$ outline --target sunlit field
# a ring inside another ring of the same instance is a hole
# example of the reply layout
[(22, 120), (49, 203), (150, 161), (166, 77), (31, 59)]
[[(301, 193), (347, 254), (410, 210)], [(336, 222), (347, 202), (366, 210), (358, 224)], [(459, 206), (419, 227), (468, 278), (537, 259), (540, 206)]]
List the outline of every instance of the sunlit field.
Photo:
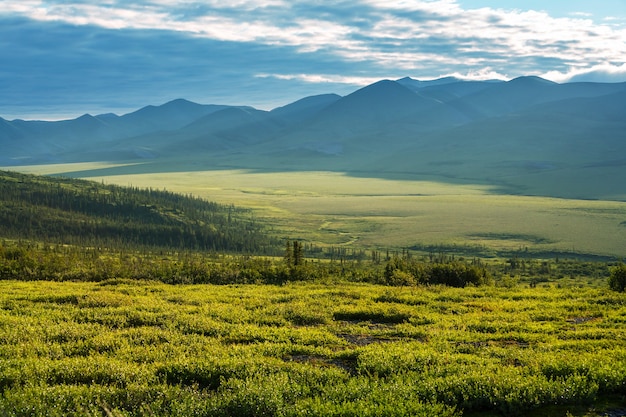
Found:
[(191, 194), (222, 203), (230, 203), (254, 209), (256, 218), (268, 221), (279, 236), (302, 239), (319, 244), (374, 248), (424, 247), (432, 245), (442, 245), (488, 256), (499, 251), (526, 251), (545, 254), (555, 252), (626, 257), (626, 202), (575, 200), (495, 194), (495, 190), (483, 185), (452, 184), (430, 181), (397, 180), (358, 178), (331, 172), (288, 172), (274, 173), (234, 170), (128, 174), (123, 165), (89, 164), (66, 164), (25, 167), (18, 167), (21, 172), (75, 176), (114, 184), (156, 188)]
[(75, 412), (82, 415), (273, 416), (430, 416), (475, 415), (596, 416), (602, 409), (619, 407), (626, 391), (626, 296), (603, 288), (558, 288), (548, 284), (532, 288), (491, 286), (459, 289), (441, 287), (393, 288), (366, 284), (334, 283), (304, 283), (275, 286), (170, 285), (117, 279), (98, 283), (0, 282), (0, 415), (60, 416)]

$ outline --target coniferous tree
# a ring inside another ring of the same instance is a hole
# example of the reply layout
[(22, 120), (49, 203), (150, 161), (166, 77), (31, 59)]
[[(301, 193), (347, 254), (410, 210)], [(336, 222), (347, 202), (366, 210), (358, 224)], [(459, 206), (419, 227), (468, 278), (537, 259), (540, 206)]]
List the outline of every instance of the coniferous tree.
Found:
[(303, 250), (302, 245), (299, 241), (294, 241), (293, 244), (293, 262), (294, 266), (302, 265), (303, 261)]
[(287, 239), (286, 246), (284, 257), (285, 262), (289, 267), (293, 266), (293, 253), (292, 246), (291, 242)]

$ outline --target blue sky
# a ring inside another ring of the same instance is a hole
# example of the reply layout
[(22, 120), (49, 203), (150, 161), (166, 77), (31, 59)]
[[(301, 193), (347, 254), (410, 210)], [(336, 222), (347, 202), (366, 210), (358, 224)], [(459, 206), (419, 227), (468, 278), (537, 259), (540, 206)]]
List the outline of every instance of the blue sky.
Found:
[(381, 78), (395, 79), (408, 76), (422, 80), (451, 75), (469, 79), (509, 79), (523, 75), (538, 75), (558, 82), (579, 81), (626, 81), (626, 0), (509, 1), (503, 0), (349, 0), (330, 1), (302, 0), (154, 0), (46, 1), (34, 0), (0, 1), (0, 118), (55, 119), (110, 112), (121, 114), (149, 104), (157, 105), (179, 97), (206, 104), (245, 104), (268, 110), (309, 95), (328, 93), (346, 94)]

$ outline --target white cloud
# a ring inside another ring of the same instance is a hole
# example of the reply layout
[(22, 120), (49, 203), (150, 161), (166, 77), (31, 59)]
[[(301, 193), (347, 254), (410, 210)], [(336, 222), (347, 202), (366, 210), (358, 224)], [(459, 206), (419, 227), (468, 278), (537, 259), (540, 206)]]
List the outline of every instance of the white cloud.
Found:
[(500, 73), (492, 69), (487, 67), (477, 71), (470, 71), (465, 73), (457, 72), (445, 74), (441, 74), (438, 78), (447, 77), (453, 77), (464, 80), (471, 81), (499, 80), (506, 81), (512, 78), (504, 74)]
[[(167, 30), (215, 40), (293, 47), (300, 53), (322, 52), (343, 61), (368, 63), (379, 71), (420, 71), (431, 75), (435, 72), (477, 74), (488, 72), (500, 73), (548, 72), (551, 66), (562, 75), (582, 66), (593, 68), (608, 62), (626, 62), (626, 29), (608, 24), (600, 25), (587, 18), (586, 14), (574, 13), (569, 18), (555, 18), (542, 11), (525, 11), (485, 8), (464, 10), (456, 0), (402, 0), (391, 2), (384, 0), (358, 0), (327, 5), (295, 0), (207, 0), (202, 2), (190, 0), (147, 0), (130, 3), (113, 0), (91, 4), (75, 1), (48, 2), (32, 0), (14, 1), (0, 0), (0, 15), (15, 14), (42, 21), (59, 21), (77, 25), (94, 25), (109, 29), (150, 29)], [(318, 7), (327, 7), (326, 12), (319, 12)], [(360, 19), (350, 18), (356, 13)]]
[(541, 75), (544, 78), (557, 82), (613, 82), (626, 82), (626, 63), (620, 65), (606, 64), (597, 65), (589, 68), (575, 68), (566, 72), (552, 71), (547, 72)]
[(386, 0), (362, 0), (362, 3), (384, 10), (395, 10), (416, 12), (417, 11), (421, 11), (446, 15), (455, 14), (462, 11), (456, 0), (400, 0), (391, 2)]
[(576, 17), (590, 18), (594, 17), (592, 13), (584, 12), (572, 12), (568, 15)]
[(257, 74), (256, 78), (273, 78), (283, 80), (296, 80), (308, 83), (322, 83), (345, 84), (359, 86), (364, 86), (379, 81), (382, 77), (369, 77), (347, 76), (332, 74)]
[(205, 0), (201, 2), (197, 0), (151, 0), (150, 3), (168, 7), (173, 7), (196, 6), (200, 5), (207, 6), (218, 9), (240, 9), (250, 10), (261, 9), (269, 7), (284, 7), (289, 5), (289, 2), (284, 0), (231, 0), (227, 1), (221, 0)]

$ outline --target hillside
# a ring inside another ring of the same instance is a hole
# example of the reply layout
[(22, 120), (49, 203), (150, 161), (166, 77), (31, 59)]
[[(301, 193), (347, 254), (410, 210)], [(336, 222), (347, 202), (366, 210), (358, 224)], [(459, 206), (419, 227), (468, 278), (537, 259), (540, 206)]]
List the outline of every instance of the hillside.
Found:
[(144, 189), (107, 185), (81, 180), (34, 176), (0, 170), (0, 238), (27, 239), (60, 244), (75, 244), (83, 246), (105, 246), (111, 248), (163, 248), (177, 250), (252, 252), (259, 253), (270, 249), (270, 240), (263, 232), (260, 226), (249, 218), (249, 212), (230, 206), (224, 206), (197, 198), (177, 194), (162, 190)]
[(509, 81), (465, 81), (448, 77), (438, 80), (422, 81), (405, 78), (396, 81), (382, 80), (343, 97), (331, 94), (308, 97), (270, 111), (241, 107), (196, 104), (183, 100), (176, 100), (160, 106), (149, 106), (127, 115), (85, 115), (74, 120), (46, 122), (0, 119), (0, 166), (95, 161), (141, 162), (142, 172), (160, 172), (164, 170), (215, 169), (233, 168), (276, 171), (325, 170), (378, 178), (434, 178), (444, 182), (460, 182), (494, 186), (505, 193), (588, 199), (626, 200), (626, 162), (620, 155), (626, 154), (626, 83), (555, 83), (536, 77), (522, 77)]

